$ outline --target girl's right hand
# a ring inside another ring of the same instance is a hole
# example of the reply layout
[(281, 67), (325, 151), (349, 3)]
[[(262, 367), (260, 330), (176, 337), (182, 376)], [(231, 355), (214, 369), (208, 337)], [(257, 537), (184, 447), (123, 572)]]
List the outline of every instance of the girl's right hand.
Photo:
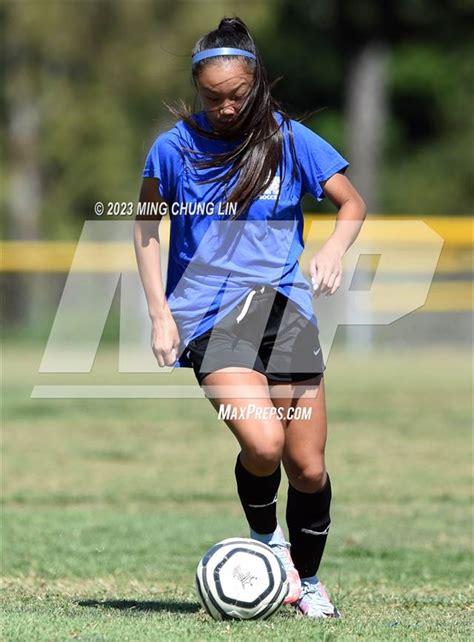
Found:
[(171, 366), (177, 361), (180, 342), (180, 338), (176, 324), (170, 312), (169, 314), (162, 318), (152, 321), (151, 343), (151, 347), (160, 367)]

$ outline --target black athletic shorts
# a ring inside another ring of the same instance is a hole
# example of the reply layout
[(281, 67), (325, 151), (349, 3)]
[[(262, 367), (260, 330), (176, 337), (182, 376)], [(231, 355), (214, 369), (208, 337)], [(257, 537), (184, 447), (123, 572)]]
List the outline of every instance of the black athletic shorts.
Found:
[(212, 328), (190, 341), (184, 351), (191, 361), (195, 375), (200, 386), (206, 375), (224, 367), (235, 366), (246, 367), (264, 374), (268, 380), (279, 382), (289, 382), (302, 381), (322, 374), (325, 368), (317, 327), (296, 309), (292, 301), (269, 285), (259, 285), (251, 289), (246, 298), (233, 309)]

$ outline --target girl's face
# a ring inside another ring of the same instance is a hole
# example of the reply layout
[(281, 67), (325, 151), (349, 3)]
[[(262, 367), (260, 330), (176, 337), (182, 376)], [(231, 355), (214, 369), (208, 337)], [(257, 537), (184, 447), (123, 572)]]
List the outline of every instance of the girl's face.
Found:
[(247, 65), (236, 59), (231, 59), (227, 61), (205, 64), (196, 79), (197, 87), (204, 111), (206, 111), (209, 120), (216, 132), (233, 129), (237, 122), (239, 113), (252, 87), (254, 80), (253, 73), (249, 71)]

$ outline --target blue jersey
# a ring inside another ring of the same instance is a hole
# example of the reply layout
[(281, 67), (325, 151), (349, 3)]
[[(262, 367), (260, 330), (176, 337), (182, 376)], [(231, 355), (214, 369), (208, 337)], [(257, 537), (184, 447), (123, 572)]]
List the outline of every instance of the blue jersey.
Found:
[[(325, 197), (320, 183), (348, 166), (348, 162), (327, 142), (304, 125), (294, 120), (287, 125), (277, 111), (274, 116), (283, 130), (283, 161), (269, 187), (234, 221), (230, 218), (234, 211), (226, 201), (237, 178), (225, 185), (215, 179), (225, 174), (230, 166), (204, 169), (195, 167), (191, 161), (213, 154), (230, 150), (236, 142), (211, 139), (201, 135), (182, 121), (156, 138), (147, 156), (142, 177), (157, 177), (161, 197), (168, 203), (171, 222), (169, 257), (165, 295), (180, 335), (181, 343), (176, 367), (192, 367), (183, 351), (189, 341), (215, 325), (257, 285), (268, 284), (288, 297), (302, 314), (317, 326), (312, 304), (312, 295), (309, 284), (301, 272), (298, 261), (304, 247), (301, 199), (308, 192), (320, 201)], [(209, 129), (210, 125), (203, 111), (194, 116), (201, 127)], [(291, 127), (296, 155), (292, 155), (289, 140)]]

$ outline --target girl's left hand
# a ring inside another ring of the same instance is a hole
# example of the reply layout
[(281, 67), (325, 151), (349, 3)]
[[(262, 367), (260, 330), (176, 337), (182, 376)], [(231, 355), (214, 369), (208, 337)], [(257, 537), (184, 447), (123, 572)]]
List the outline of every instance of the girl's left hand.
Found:
[(311, 279), (315, 296), (318, 297), (322, 294), (331, 295), (335, 293), (341, 284), (342, 274), (342, 258), (344, 253), (342, 249), (329, 239), (323, 246), (310, 260), (310, 271)]

